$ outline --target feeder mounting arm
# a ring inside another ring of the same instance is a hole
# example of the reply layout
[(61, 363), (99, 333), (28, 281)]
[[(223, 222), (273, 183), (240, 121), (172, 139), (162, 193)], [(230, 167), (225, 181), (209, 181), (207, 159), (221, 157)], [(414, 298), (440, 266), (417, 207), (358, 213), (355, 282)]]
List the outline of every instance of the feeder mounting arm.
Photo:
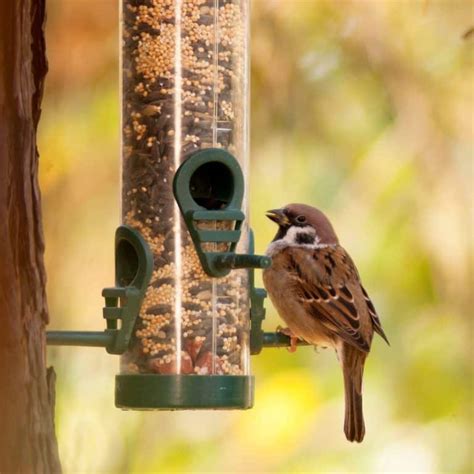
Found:
[(110, 288), (105, 288), (102, 293), (105, 299), (106, 303), (103, 309), (103, 315), (106, 320), (107, 328), (103, 331), (51, 331), (47, 332), (47, 344), (52, 345), (81, 346), (98, 347), (104, 347), (108, 353), (119, 355), (123, 354), (128, 348), (130, 340), (141, 303), (140, 291), (136, 288), (132, 287), (114, 287)]
[(116, 279), (117, 286), (103, 289), (102, 295), (105, 299), (105, 305), (103, 309), (103, 316), (106, 321), (106, 329), (102, 331), (47, 331), (47, 345), (54, 345), (104, 347), (108, 353), (120, 355), (124, 353), (128, 348), (135, 324), (153, 269), (153, 256), (147, 244), (141, 235), (130, 226), (121, 226), (116, 230), (115, 243)]

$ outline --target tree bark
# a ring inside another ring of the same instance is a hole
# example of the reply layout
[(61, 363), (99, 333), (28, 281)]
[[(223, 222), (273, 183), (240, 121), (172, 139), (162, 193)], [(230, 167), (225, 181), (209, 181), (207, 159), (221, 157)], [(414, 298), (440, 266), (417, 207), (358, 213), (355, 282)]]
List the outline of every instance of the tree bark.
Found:
[(36, 144), (36, 131), (40, 114), (44, 80), (47, 70), (44, 36), (45, 0), (0, 0), (0, 473), (55, 473), (61, 471), (54, 428), (54, 371), (45, 367), (45, 327), (48, 321), (45, 287), (46, 278), (43, 260), (44, 246), (41, 219), (40, 194), (38, 184), (38, 156)]

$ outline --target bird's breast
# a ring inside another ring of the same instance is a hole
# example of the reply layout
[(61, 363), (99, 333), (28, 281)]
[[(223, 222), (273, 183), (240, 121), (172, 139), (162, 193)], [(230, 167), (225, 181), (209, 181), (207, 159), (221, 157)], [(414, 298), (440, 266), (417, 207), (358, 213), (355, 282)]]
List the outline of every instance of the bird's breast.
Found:
[(312, 315), (308, 313), (303, 304), (299, 301), (294, 286), (294, 282), (286, 271), (277, 266), (264, 270), (263, 275), (264, 285), (273, 304), (279, 315), (296, 336), (312, 344), (325, 347), (330, 346), (334, 346), (334, 340), (325, 327)]

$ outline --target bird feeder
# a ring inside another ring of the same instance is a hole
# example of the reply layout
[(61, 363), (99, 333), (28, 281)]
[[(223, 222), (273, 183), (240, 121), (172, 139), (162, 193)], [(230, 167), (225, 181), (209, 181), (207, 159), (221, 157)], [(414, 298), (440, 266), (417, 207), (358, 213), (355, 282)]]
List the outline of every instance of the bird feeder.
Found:
[(262, 347), (288, 345), (288, 338), (282, 334), (262, 333), (264, 291), (253, 287), (253, 269), (270, 266), (270, 258), (253, 255), (253, 243), (247, 222), (248, 126), (248, 32), (249, 0), (122, 0), (121, 90), (122, 110), (122, 224), (117, 230), (115, 244), (116, 287), (104, 289), (106, 329), (101, 332), (48, 332), (48, 344), (104, 346), (109, 353), (121, 355), (120, 372), (116, 377), (116, 406), (126, 409), (149, 409), (250, 408), (253, 403), (253, 379), (250, 372), (250, 354), (259, 353)]

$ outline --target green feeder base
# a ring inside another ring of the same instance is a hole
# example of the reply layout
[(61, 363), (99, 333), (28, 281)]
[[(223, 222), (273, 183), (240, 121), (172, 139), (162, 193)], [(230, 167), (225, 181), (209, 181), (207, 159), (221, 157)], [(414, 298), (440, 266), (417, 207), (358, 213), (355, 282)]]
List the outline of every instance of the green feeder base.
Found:
[(145, 410), (210, 409), (248, 409), (253, 406), (254, 376), (214, 375), (210, 376), (200, 375), (164, 375), (144, 374), (116, 375), (115, 405), (122, 409)]

